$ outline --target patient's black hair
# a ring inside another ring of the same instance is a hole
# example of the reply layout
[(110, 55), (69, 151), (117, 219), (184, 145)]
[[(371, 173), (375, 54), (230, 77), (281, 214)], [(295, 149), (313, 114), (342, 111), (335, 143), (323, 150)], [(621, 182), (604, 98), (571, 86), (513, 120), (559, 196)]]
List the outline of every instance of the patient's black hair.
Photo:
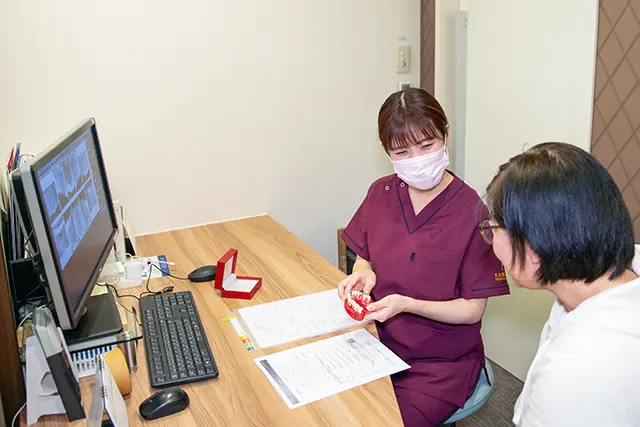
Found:
[(512, 245), (514, 266), (524, 267), (526, 241), (541, 260), (537, 280), (542, 284), (552, 284), (560, 280), (579, 280), (589, 283), (606, 274), (613, 280), (630, 267), (634, 253), (633, 228), (631, 217), (618, 187), (604, 166), (588, 152), (570, 144), (550, 142), (537, 145), (503, 164), (487, 188), (487, 205), (493, 219), (510, 234)]

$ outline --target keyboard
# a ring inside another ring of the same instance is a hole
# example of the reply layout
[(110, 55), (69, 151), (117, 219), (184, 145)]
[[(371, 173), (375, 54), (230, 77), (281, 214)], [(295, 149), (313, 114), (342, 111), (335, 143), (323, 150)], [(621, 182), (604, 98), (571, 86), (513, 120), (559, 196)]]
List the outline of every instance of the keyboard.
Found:
[(140, 298), (140, 307), (148, 367), (151, 386), (155, 388), (161, 388), (216, 378), (218, 374), (218, 369), (206, 336), (191, 292), (177, 292), (145, 296)]

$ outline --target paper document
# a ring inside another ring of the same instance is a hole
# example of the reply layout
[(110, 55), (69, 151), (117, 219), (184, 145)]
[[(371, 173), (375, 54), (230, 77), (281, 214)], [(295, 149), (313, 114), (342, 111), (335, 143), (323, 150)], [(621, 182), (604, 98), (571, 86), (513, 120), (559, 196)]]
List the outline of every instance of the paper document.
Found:
[(287, 404), (292, 409), (404, 370), (410, 367), (366, 330), (362, 329), (255, 359), (256, 363)]
[(357, 322), (348, 315), (344, 309), (343, 302), (339, 297), (336, 289), (325, 291), (239, 309), (238, 314), (257, 346), (265, 348), (286, 343), (303, 338), (313, 337), (361, 325), (365, 322)]
[(104, 411), (106, 410), (109, 419), (114, 427), (126, 427), (129, 425), (126, 404), (118, 388), (117, 384), (104, 359), (105, 354), (101, 354), (95, 358), (96, 367), (96, 371), (94, 379), (94, 385), (91, 405), (89, 410), (88, 427), (101, 427)]

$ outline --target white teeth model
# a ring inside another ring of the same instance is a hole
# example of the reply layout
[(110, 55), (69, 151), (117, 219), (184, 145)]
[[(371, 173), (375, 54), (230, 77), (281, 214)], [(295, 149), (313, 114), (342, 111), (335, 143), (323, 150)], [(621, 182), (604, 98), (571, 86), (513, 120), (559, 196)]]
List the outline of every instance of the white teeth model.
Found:
[(366, 306), (371, 302), (371, 298), (367, 295), (364, 294), (360, 291), (355, 291), (353, 290), (348, 293), (347, 300), (348, 304), (353, 308), (356, 313), (363, 313), (363, 307), (358, 304), (354, 299), (356, 297), (360, 295), (362, 297), (362, 301)]
[(363, 312), (363, 308), (359, 305), (352, 299), (349, 299), (348, 304), (353, 308), (355, 312), (359, 314)]

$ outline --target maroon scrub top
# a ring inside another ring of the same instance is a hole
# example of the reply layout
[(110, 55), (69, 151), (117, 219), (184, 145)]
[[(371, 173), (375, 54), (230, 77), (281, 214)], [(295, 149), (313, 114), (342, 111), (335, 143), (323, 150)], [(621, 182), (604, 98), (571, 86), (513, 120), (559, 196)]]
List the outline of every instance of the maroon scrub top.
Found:
[[(453, 174), (453, 182), (417, 215), (415, 215), (406, 184), (396, 175), (381, 178), (372, 184), (366, 197), (343, 233), (342, 238), (357, 255), (371, 262), (377, 281), (372, 293), (374, 299), (379, 300), (392, 293), (430, 301), (447, 301), (460, 298), (475, 299), (509, 294), (509, 289), (504, 271), (491, 246), (484, 241), (478, 230), (479, 223), (488, 218), (487, 209), (474, 190)], [(409, 313), (401, 313), (383, 323), (376, 323), (380, 340), (412, 367), (408, 370), (391, 377), (397, 394), (400, 388), (431, 396), (460, 407), (472, 393), (484, 363), (484, 350), (480, 333), (481, 322), (470, 325), (456, 325), (443, 323)]]

